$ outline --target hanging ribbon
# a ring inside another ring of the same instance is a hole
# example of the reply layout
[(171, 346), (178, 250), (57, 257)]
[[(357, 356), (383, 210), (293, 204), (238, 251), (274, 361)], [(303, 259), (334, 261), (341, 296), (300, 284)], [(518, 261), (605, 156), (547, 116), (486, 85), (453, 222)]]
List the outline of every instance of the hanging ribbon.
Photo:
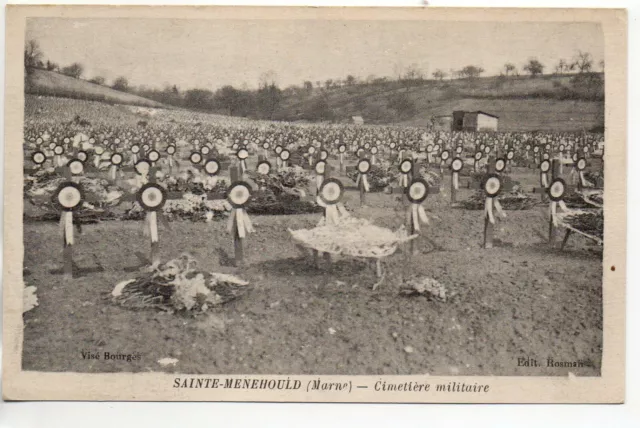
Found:
[(308, 157), (309, 166), (312, 167), (313, 165), (313, 157), (314, 156), (310, 155)]
[(401, 172), (399, 179), (399, 185), (403, 188), (404, 188), (408, 187), (409, 183), (409, 174), (403, 173)]
[(62, 211), (60, 219), (60, 228), (63, 236), (64, 244), (67, 245), (74, 245), (73, 219), (73, 213), (70, 211)]
[(586, 181), (584, 175), (584, 171), (580, 170), (578, 173), (578, 175), (580, 182), (580, 186), (582, 187), (586, 187)]
[(417, 203), (411, 203), (411, 220), (413, 227), (413, 231), (420, 231), (420, 222), (427, 224), (429, 224), (429, 220), (424, 209), (422, 205)]
[(93, 161), (95, 168), (99, 168), (100, 160), (100, 156), (96, 155), (95, 154)]
[(404, 153), (404, 150), (400, 150), (398, 154), (398, 161), (401, 161), (402, 160), (404, 156), (403, 157)]
[(559, 200), (561, 201), (551, 201), (550, 208), (550, 215), (554, 226), (558, 226), (557, 210), (559, 205), (561, 210), (566, 211), (568, 210), (567, 206), (563, 200)]
[(245, 159), (241, 159), (240, 162), (240, 173), (243, 174), (246, 172), (247, 168), (246, 164)]
[(340, 153), (339, 158), (341, 167), (343, 164), (343, 153)]
[(490, 223), (495, 224), (495, 219), (493, 211), (495, 210), (498, 215), (504, 218), (506, 217), (506, 212), (505, 214), (498, 199), (490, 197), (485, 197), (485, 216), (489, 218)]
[(137, 153), (133, 153), (132, 156), (132, 160), (133, 164), (137, 163), (138, 159), (138, 157)]
[(116, 178), (117, 166), (115, 165), (111, 165), (110, 172), (110, 176), (111, 180), (115, 180)]
[(373, 155), (371, 157), (371, 164), (374, 165), (376, 164), (376, 157), (377, 156)]
[(342, 203), (332, 204), (327, 204), (318, 196), (316, 200), (318, 205), (325, 208), (325, 223), (328, 225), (338, 225), (340, 217), (345, 217), (349, 215), (346, 209)]
[(363, 188), (365, 192), (369, 192), (370, 188), (369, 183), (367, 178), (367, 174), (358, 173), (356, 184), (359, 187), (361, 183)]
[(169, 167), (172, 168), (173, 166), (173, 155), (170, 155), (168, 159)]
[(541, 184), (543, 188), (548, 188), (548, 180), (547, 173), (545, 172), (541, 172)]
[(152, 242), (158, 242), (158, 237), (157, 216), (157, 212), (153, 211), (146, 212), (145, 222), (143, 232), (144, 236), (150, 236)]
[(252, 225), (252, 223), (246, 211), (242, 208), (234, 208), (231, 212), (227, 226), (227, 230), (232, 234), (235, 228), (238, 233), (238, 238), (245, 238), (247, 233), (251, 233), (255, 231)]
[(457, 190), (459, 189), (459, 173), (455, 171), (454, 170), (452, 177), (454, 189)]
[(321, 175), (316, 175), (316, 190), (319, 192), (321, 186), (324, 180), (324, 177)]
[(281, 165), (282, 165), (282, 161), (280, 157), (277, 157), (276, 160), (276, 168), (279, 169), (280, 169)]

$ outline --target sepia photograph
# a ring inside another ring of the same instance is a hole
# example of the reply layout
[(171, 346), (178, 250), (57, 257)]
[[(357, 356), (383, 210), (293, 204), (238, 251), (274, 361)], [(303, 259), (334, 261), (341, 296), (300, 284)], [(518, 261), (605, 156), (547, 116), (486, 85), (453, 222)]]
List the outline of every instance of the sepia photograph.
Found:
[[(5, 158), (15, 173), (7, 175), (5, 204), (19, 213), (4, 220), (22, 264), (4, 264), (18, 280), (11, 285), (17, 329), (18, 371), (64, 374), (165, 374), (168, 393), (210, 389), (288, 394), (318, 391), (414, 394), (410, 401), (440, 401), (432, 395), (448, 393), (457, 401), (476, 401), (491, 393), (488, 379), (602, 379), (604, 370), (607, 276), (616, 280), (620, 311), (613, 316), (615, 370), (624, 372), (625, 163), (624, 106), (615, 116), (609, 105), (624, 103), (624, 53), (607, 38), (605, 26), (626, 16), (609, 10), (576, 17), (548, 12), (552, 19), (485, 13), (472, 20), (441, 12), (418, 19), (409, 9), (392, 17), (337, 9), (327, 13), (306, 9), (248, 13), (187, 10), (147, 16), (138, 8), (124, 13), (101, 13), (109, 8), (61, 8), (33, 14), (24, 6), (6, 37), (24, 56), (9, 59), (20, 76), (16, 102), (5, 106), (23, 120), (10, 123), (18, 139), (6, 141)], [(615, 81), (622, 85), (621, 93), (610, 95)], [(622, 257), (608, 264), (608, 250)]]

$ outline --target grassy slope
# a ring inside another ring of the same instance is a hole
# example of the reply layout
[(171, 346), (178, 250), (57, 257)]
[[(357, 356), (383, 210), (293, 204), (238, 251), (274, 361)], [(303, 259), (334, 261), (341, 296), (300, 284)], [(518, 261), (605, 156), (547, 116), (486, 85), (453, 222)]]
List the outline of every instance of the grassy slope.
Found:
[(83, 99), (86, 100), (101, 101), (111, 103), (136, 105), (152, 107), (163, 107), (162, 104), (148, 99), (131, 94), (119, 91), (100, 85), (94, 84), (84, 80), (74, 78), (57, 73), (43, 70), (35, 69), (30, 76), (30, 85), (26, 88), (26, 92), (31, 94)]
[[(528, 77), (510, 78), (501, 81), (498, 77), (480, 78), (473, 82), (465, 80), (445, 81), (441, 82), (429, 81), (417, 86), (406, 88), (396, 81), (381, 85), (361, 85), (331, 89), (327, 91), (316, 91), (305, 98), (291, 97), (284, 100), (283, 109), (285, 115), (295, 116), (297, 112), (304, 111), (317, 97), (325, 96), (336, 117), (348, 118), (355, 115), (362, 115), (366, 122), (373, 123), (391, 122), (415, 125), (428, 125), (432, 116), (450, 115), (453, 110), (482, 110), (500, 116), (499, 129), (504, 131), (549, 130), (559, 131), (587, 129), (604, 124), (604, 101), (560, 99), (559, 94), (564, 90), (571, 87), (571, 76), (544, 76), (532, 79)], [(409, 117), (394, 117), (394, 111), (386, 107), (389, 97), (398, 91), (407, 93), (416, 106), (416, 113)]]

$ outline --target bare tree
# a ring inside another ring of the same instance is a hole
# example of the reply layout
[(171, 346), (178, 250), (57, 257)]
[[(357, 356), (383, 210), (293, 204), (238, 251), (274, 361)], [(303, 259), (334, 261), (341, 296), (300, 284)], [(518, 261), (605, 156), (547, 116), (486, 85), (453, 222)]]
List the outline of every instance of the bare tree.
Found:
[(432, 74), (434, 78), (440, 81), (441, 81), (448, 75), (443, 70), (439, 69), (436, 69)]
[(560, 59), (558, 63), (555, 68), (556, 73), (561, 75), (565, 73), (564, 72), (568, 70), (568, 65), (564, 59)]
[(505, 74), (507, 76), (509, 76), (509, 73), (511, 73), (516, 70), (516, 66), (514, 64), (510, 63), (506, 63), (504, 66)]
[(395, 63), (393, 67), (394, 75), (396, 76), (396, 80), (401, 80), (402, 78), (404, 68), (402, 64), (403, 63), (398, 62), (396, 63)]
[(104, 85), (105, 81), (105, 78), (100, 76), (97, 76), (93, 78), (88, 82), (100, 85)]
[(259, 80), (259, 86), (262, 88), (274, 85), (277, 85), (277, 74), (272, 70), (268, 70), (260, 75)]
[(129, 83), (127, 79), (122, 76), (117, 78), (114, 82), (112, 86), (113, 89), (121, 91), (127, 91), (129, 88)]
[(82, 64), (75, 62), (77, 63), (74, 63), (69, 66), (65, 67), (61, 70), (62, 74), (78, 79), (81, 77), (84, 71), (84, 66), (83, 68)]
[(530, 58), (526, 65), (522, 69), (527, 72), (531, 75), (532, 78), (543, 73), (544, 67), (544, 66), (540, 61), (535, 58)]
[(590, 72), (593, 66), (593, 59), (590, 53), (581, 51), (578, 51), (575, 58), (575, 62), (576, 66), (580, 73), (586, 73)]
[(36, 39), (32, 39), (26, 42), (24, 50), (24, 63), (25, 67), (37, 67), (42, 60), (43, 54), (40, 48), (39, 44)]
[(406, 80), (419, 80), (423, 78), (423, 75), (417, 64), (413, 63), (406, 69), (404, 76)]

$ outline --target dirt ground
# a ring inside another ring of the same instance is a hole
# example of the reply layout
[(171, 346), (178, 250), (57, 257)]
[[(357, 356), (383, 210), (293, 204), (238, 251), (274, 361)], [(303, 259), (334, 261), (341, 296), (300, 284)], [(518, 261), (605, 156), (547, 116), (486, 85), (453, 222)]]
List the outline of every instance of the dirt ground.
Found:
[[(402, 249), (385, 261), (386, 278), (376, 291), (370, 288), (377, 281), (373, 265), (350, 259), (334, 259), (334, 263), (317, 269), (291, 242), (287, 229), (314, 227), (320, 215), (252, 216), (256, 231), (245, 243), (246, 268), (232, 267), (233, 245), (224, 220), (210, 223), (172, 222), (170, 231), (160, 226), (161, 257), (164, 261), (189, 251), (205, 270), (233, 273), (251, 282), (251, 291), (242, 298), (197, 317), (147, 310), (134, 311), (113, 305), (108, 297), (116, 283), (136, 275), (131, 270), (140, 263), (135, 253), (148, 253), (148, 244), (142, 234), (142, 222), (109, 221), (85, 227), (74, 249), (80, 276), (64, 283), (61, 274), (61, 241), (57, 223), (25, 222), (25, 284), (36, 286), (40, 305), (25, 314), (23, 366), (27, 370), (92, 372), (157, 371), (188, 373), (332, 374), (531, 375), (599, 375), (602, 351), (602, 249), (585, 238), (573, 234), (564, 250), (551, 249), (547, 241), (547, 203), (526, 211), (507, 211), (508, 217), (497, 226), (494, 249), (482, 249), (483, 212), (450, 208), (447, 177), (441, 194), (431, 195), (424, 204), (432, 223), (423, 227), (415, 256)], [(378, 225), (396, 229), (405, 219), (400, 195), (369, 194), (367, 207), (360, 207), (357, 192), (348, 191), (345, 200), (354, 215), (371, 219)], [(449, 297), (446, 302), (399, 295), (404, 280), (412, 276), (431, 276), (446, 286)], [(131, 362), (82, 359), (82, 351), (139, 354), (140, 358)], [(548, 357), (556, 361), (585, 361), (588, 366), (577, 368), (546, 367)], [(177, 366), (163, 369), (156, 361), (167, 356), (179, 359)], [(518, 367), (518, 358), (535, 358), (542, 367)], [(535, 184), (534, 173), (527, 178)]]

